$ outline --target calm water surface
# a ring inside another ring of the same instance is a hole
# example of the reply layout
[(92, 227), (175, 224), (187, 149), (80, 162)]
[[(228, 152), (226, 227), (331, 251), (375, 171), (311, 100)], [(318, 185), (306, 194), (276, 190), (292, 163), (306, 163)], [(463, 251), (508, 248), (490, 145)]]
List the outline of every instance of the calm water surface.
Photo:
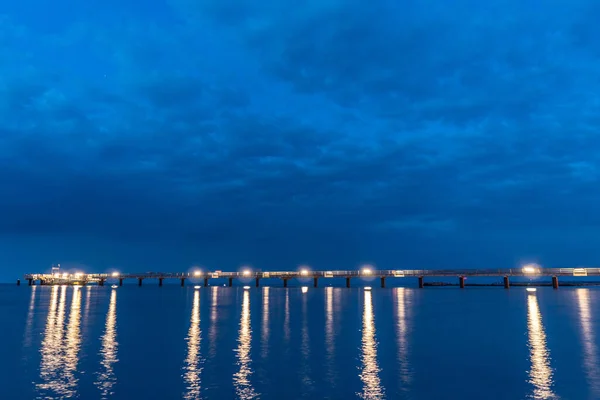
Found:
[(0, 389), (3, 399), (56, 399), (61, 398), (110, 399), (284, 399), (306, 398), (425, 399), (600, 399), (600, 369), (599, 336), (600, 291), (582, 288), (539, 288), (533, 295), (520, 288), (471, 288), (381, 289), (311, 288), (304, 293), (300, 288), (192, 288), (144, 286), (104, 287), (21, 287), (2, 285), (0, 289), (0, 315), (2, 319), (0, 373)]

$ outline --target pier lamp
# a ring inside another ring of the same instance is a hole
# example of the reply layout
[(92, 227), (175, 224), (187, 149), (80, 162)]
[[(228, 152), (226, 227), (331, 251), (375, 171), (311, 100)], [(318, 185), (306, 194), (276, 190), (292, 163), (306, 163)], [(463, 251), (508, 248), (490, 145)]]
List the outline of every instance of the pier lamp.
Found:
[(78, 272), (74, 274), (74, 276), (77, 280), (78, 279), (82, 278), (83, 274), (80, 272)]
[(534, 274), (538, 272), (539, 272), (539, 267), (535, 264), (528, 264), (523, 267), (522, 270), (524, 274)]
[(110, 275), (113, 277), (119, 277), (120, 275), (120, 273), (118, 272), (114, 272)]
[(249, 276), (251, 275), (251, 271), (249, 269), (245, 269), (244, 271), (243, 269), (242, 275), (245, 276)]
[(200, 274), (203, 273), (199, 270), (195, 270), (197, 271), (194, 271), (194, 276), (198, 277), (202, 275)]
[(308, 269), (304, 268), (302, 268), (300, 272), (300, 274), (304, 276), (308, 275), (309, 272)]
[(364, 275), (371, 275), (372, 273), (372, 269), (368, 267), (366, 267), (362, 269), (363, 276)]
[(64, 279), (68, 278), (69, 274), (68, 276), (68, 273), (63, 273), (62, 278)]

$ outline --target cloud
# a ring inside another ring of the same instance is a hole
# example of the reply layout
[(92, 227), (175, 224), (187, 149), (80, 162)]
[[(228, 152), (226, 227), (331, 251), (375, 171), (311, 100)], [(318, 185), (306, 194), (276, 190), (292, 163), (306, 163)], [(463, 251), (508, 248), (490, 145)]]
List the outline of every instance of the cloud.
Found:
[[(94, 18), (75, 8), (48, 27), (15, 7), (0, 22), (0, 218), (0, 231), (4, 237), (89, 237), (89, 249), (95, 240), (132, 242), (130, 260), (142, 260), (137, 243), (161, 243), (161, 255), (181, 253), (180, 263), (226, 260), (231, 265), (244, 262), (290, 268), (299, 263), (342, 266), (366, 260), (383, 264), (397, 263), (399, 257), (443, 267), (450, 254), (463, 266), (478, 262), (454, 249), (468, 249), (488, 236), (499, 244), (479, 245), (486, 254), (507, 253), (501, 262), (548, 255), (543, 242), (532, 239), (529, 251), (513, 238), (536, 229), (548, 242), (558, 243), (564, 228), (587, 244), (598, 223), (597, 195), (599, 101), (596, 94), (600, 53), (594, 40), (599, 9), (588, 1), (554, 2), (540, 12), (540, 4), (509, 2), (392, 2), (302, 1), (291, 11), (277, 2), (171, 1), (142, 10), (130, 1), (98, 11)], [(90, 249), (79, 261), (89, 264), (100, 263)], [(587, 248), (581, 263), (598, 255), (596, 249)], [(430, 255), (423, 250), (434, 243), (441, 256)], [(127, 246), (120, 246), (118, 259), (127, 262)], [(205, 261), (194, 258), (200, 248)]]

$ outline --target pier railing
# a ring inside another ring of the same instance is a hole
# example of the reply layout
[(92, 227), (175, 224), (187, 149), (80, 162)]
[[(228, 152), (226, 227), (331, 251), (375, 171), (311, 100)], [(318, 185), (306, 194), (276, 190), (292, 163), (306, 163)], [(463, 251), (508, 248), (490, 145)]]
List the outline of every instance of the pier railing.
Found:
[(233, 279), (255, 279), (255, 284), (259, 287), (259, 280), (271, 278), (282, 279), (285, 287), (289, 279), (302, 278), (312, 278), (316, 288), (319, 278), (346, 278), (346, 286), (350, 287), (350, 279), (361, 277), (379, 277), (381, 281), (381, 287), (385, 287), (385, 278), (406, 278), (411, 277), (418, 278), (419, 287), (423, 287), (423, 278), (428, 277), (459, 277), (460, 288), (465, 286), (465, 278), (472, 277), (503, 277), (504, 287), (509, 288), (509, 277), (552, 277), (553, 286), (558, 287), (558, 277), (565, 276), (600, 276), (600, 268), (595, 267), (587, 268), (542, 268), (532, 264), (521, 268), (501, 269), (450, 269), (444, 270), (422, 269), (380, 270), (365, 268), (358, 270), (343, 270), (315, 271), (307, 269), (303, 269), (296, 271), (255, 271), (248, 269), (237, 271), (207, 271), (197, 270), (189, 272), (175, 272), (105, 273), (79, 273), (25, 274), (25, 278), (31, 286), (38, 281), (42, 284), (85, 284), (96, 281), (100, 286), (110, 279), (117, 281), (121, 286), (124, 279), (136, 279), (141, 287), (143, 279), (157, 279), (161, 287), (164, 279), (180, 279), (182, 287), (186, 280), (194, 278), (203, 280), (206, 287), (210, 279), (226, 278), (231, 286)]

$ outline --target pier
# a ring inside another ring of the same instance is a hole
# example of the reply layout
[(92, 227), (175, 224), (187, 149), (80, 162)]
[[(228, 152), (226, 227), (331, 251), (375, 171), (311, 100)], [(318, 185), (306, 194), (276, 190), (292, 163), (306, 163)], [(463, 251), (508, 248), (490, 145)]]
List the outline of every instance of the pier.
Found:
[[(351, 287), (351, 280), (359, 278), (379, 278), (380, 287), (385, 288), (387, 278), (415, 279), (419, 288), (445, 285), (433, 285), (425, 283), (425, 279), (456, 277), (456, 284), (462, 289), (469, 286), (466, 282), (467, 278), (476, 277), (498, 277), (502, 279), (502, 287), (509, 289), (511, 285), (510, 277), (524, 277), (533, 278), (548, 277), (554, 289), (559, 289), (559, 277), (577, 277), (600, 276), (600, 268), (543, 268), (533, 265), (528, 265), (521, 268), (505, 269), (426, 270), (409, 269), (405, 270), (378, 270), (370, 268), (363, 268), (359, 270), (347, 270), (315, 271), (307, 269), (302, 269), (298, 271), (255, 271), (248, 269), (232, 272), (195, 270), (191, 272), (175, 273), (165, 272), (125, 273), (114, 272), (106, 274), (98, 273), (61, 273), (57, 267), (53, 267), (53, 272), (49, 274), (25, 274), (24, 279), (30, 285), (80, 285), (95, 284), (102, 286), (109, 281), (123, 285), (124, 280), (130, 280), (137, 281), (138, 286), (142, 286), (144, 281), (151, 280), (157, 282), (158, 286), (163, 286), (163, 280), (179, 280), (181, 287), (185, 286), (187, 280), (193, 279), (200, 280), (204, 286), (209, 286), (209, 281), (217, 279), (225, 279), (229, 287), (233, 286), (234, 278), (246, 282), (254, 280), (254, 286), (259, 287), (262, 279), (280, 279), (283, 287), (288, 287), (288, 280), (306, 278), (313, 281), (313, 287), (318, 287), (319, 279), (344, 278), (346, 287)], [(19, 279), (16, 284), (21, 284)]]

